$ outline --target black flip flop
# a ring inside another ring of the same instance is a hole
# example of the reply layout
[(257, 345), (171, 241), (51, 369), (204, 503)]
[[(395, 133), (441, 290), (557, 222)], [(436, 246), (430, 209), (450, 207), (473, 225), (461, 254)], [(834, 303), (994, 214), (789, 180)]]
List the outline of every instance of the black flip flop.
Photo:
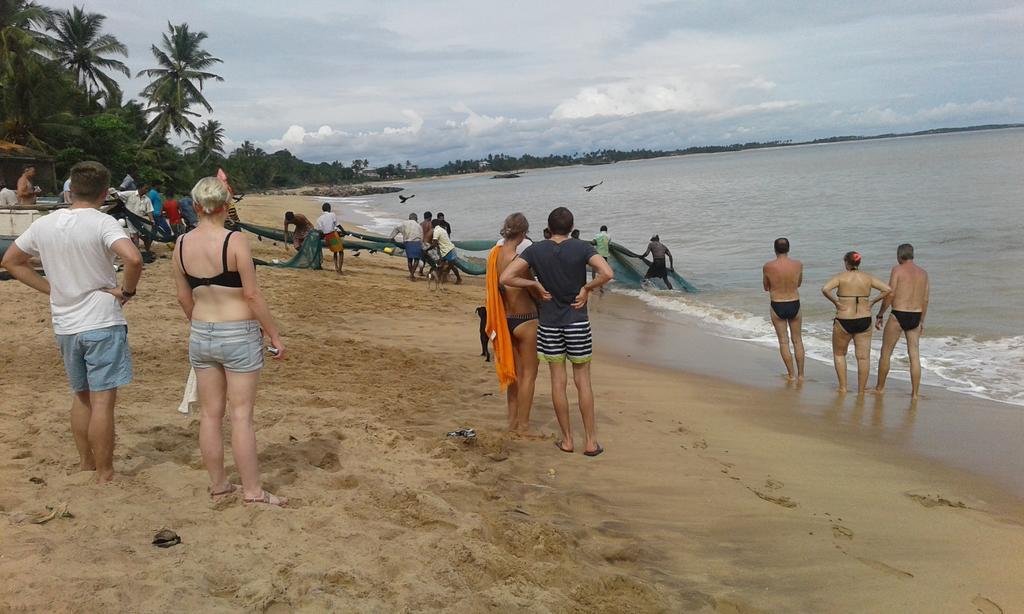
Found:
[(603, 453), (605, 449), (599, 445), (595, 450), (591, 451), (584, 451), (583, 454), (589, 457), (595, 457)]
[(558, 440), (554, 442), (555, 447), (556, 447), (561, 451), (565, 453), (574, 453), (574, 450), (567, 450), (562, 447), (562, 440)]

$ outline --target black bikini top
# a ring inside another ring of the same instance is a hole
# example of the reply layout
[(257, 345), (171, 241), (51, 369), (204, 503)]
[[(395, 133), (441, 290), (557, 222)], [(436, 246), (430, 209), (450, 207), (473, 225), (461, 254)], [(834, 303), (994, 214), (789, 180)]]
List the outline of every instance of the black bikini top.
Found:
[(870, 298), (870, 294), (868, 295), (841, 295), (837, 293), (837, 298), (856, 298), (856, 304), (859, 304), (859, 300), (862, 298), (866, 299)]
[(229, 271), (227, 261), (228, 246), (231, 235), (238, 231), (230, 231), (224, 240), (222, 254), (222, 263), (223, 271), (214, 277), (206, 278), (195, 277), (188, 274), (184, 264), (183, 255), (183, 251), (184, 237), (179, 241), (179, 254), (182, 270), (190, 287), (194, 289), (201, 286), (217, 286), (235, 288), (242, 288), (242, 281), (238, 271)]

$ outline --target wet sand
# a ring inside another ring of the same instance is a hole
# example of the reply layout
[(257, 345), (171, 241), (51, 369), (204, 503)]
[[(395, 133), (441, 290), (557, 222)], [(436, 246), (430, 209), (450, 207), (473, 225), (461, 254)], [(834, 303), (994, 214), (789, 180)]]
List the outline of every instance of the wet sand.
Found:
[[(403, 280), (404, 260), (366, 253), (347, 256), (345, 277), (326, 271), (260, 269), (260, 282), (284, 333), (290, 356), (265, 368), (255, 413), (266, 488), (292, 498), (291, 509), (246, 508), (236, 497), (211, 505), (197, 443), (198, 418), (176, 413), (185, 377), (188, 327), (175, 303), (167, 258), (146, 267), (138, 299), (127, 306), (136, 377), (118, 401), (117, 482), (100, 488), (73, 470), (77, 459), (67, 423), (68, 392), (42, 295), (6, 282), (0, 320), (3, 396), (0, 423), (0, 611), (340, 611), (715, 612), (1014, 611), (1023, 605), (1024, 505), (993, 482), (950, 468), (887, 440), (851, 434), (853, 420), (869, 430), (871, 407), (839, 409), (842, 420), (828, 420), (829, 404), (807, 396), (655, 367), (618, 357), (612, 347), (627, 347), (600, 305), (594, 321), (599, 353), (594, 365), (602, 457), (559, 454), (550, 441), (513, 441), (502, 432), (505, 409), (490, 366), (480, 357), (475, 308), (484, 298), (481, 280), (439, 291)], [(300, 197), (257, 197), (244, 200), (243, 219), (275, 224), (285, 208), (316, 214), (316, 203)], [(556, 426), (542, 373), (534, 413), (534, 428), (553, 434)], [(179, 532), (184, 543), (164, 551), (149, 545), (154, 533), (165, 526)], [(446, 439), (443, 433), (466, 425), (480, 433), (472, 444)], [(33, 525), (31, 519), (65, 503), (73, 516)], [(282, 247), (253, 241), (258, 258), (282, 257)], [(709, 363), (725, 359), (711, 346), (701, 348)], [(902, 420), (887, 409), (881, 423)]]

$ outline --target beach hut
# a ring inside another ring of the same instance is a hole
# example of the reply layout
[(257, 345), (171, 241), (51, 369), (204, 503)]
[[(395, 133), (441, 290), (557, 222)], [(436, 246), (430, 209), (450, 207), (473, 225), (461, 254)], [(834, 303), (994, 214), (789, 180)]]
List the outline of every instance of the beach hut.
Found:
[(6, 185), (13, 189), (22, 173), (23, 167), (27, 164), (35, 165), (37, 172), (34, 183), (42, 189), (44, 193), (55, 193), (58, 185), (55, 177), (54, 158), (24, 146), (0, 140), (0, 177)]

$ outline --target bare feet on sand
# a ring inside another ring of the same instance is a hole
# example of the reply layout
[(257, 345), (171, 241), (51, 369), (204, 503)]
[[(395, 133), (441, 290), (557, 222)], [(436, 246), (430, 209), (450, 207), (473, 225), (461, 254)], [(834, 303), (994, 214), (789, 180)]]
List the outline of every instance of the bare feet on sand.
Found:
[(512, 436), (521, 439), (534, 440), (547, 439), (546, 435), (537, 431), (532, 430), (528, 428), (516, 428), (511, 431)]

